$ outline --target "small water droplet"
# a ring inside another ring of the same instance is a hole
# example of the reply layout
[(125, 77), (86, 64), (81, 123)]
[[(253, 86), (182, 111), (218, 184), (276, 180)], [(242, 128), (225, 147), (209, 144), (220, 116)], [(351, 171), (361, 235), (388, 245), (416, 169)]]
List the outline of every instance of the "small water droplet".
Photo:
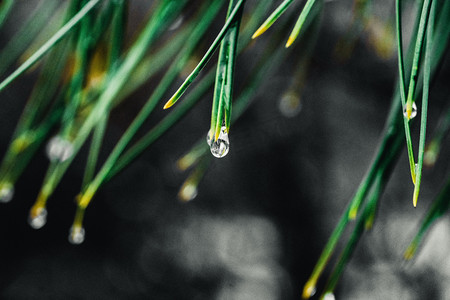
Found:
[(335, 297), (333, 293), (332, 292), (328, 292), (324, 295), (323, 299), (326, 300), (335, 300)]
[(281, 98), (278, 105), (278, 108), (282, 115), (289, 118), (295, 116), (300, 112), (302, 107), (299, 95), (296, 93), (291, 91), (287, 91), (289, 92), (284, 93)]
[(11, 183), (7, 182), (6, 182), (0, 185), (0, 202), (5, 203), (9, 202), (12, 200), (14, 193), (14, 187)]
[(193, 200), (198, 194), (198, 190), (196, 185), (192, 183), (188, 182), (185, 184), (184, 184), (180, 190), (179, 195), (180, 200), (187, 202)]
[(432, 142), (425, 150), (424, 159), (424, 165), (428, 166), (426, 167), (430, 167), (434, 166), (437, 160), (439, 153), (439, 146)]
[(172, 31), (179, 28), (182, 24), (184, 20), (184, 16), (182, 15), (181, 15), (176, 19), (175, 20), (169, 28), (169, 29), (167, 30)]
[[(412, 118), (416, 117), (417, 113), (417, 106), (415, 102), (413, 102), (412, 107), (412, 109), (410, 119), (414, 119)], [(407, 119), (407, 113), (406, 106), (403, 110), (403, 114)]]
[(32, 215), (30, 213), (30, 216), (28, 220), (29, 225), (34, 229), (39, 229), (43, 227), (46, 223), (47, 219), (47, 211), (43, 206), (42, 208), (38, 208), (36, 211), (36, 214)]
[(215, 157), (220, 158), (226, 156), (229, 151), (229, 140), (227, 131), (225, 126), (222, 126), (218, 139), (210, 145), (210, 148), (211, 152)]
[(46, 151), (48, 158), (52, 161), (56, 161), (63, 162), (68, 159), (72, 156), (74, 151), (73, 146), (73, 144), (69, 141), (65, 139), (58, 136), (53, 136), (47, 144)]
[(84, 242), (85, 238), (85, 230), (83, 227), (77, 226), (73, 226), (70, 228), (68, 240), (72, 244), (80, 244)]

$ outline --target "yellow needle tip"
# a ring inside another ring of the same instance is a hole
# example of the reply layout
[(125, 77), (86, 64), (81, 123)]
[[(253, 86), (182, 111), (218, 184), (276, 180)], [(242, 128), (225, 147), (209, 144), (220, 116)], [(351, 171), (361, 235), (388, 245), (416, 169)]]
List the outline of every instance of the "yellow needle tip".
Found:
[(356, 219), (357, 214), (358, 210), (356, 208), (352, 208), (349, 212), (348, 216), (350, 220), (352, 220)]
[(171, 107), (176, 103), (179, 98), (178, 96), (178, 99), (175, 95), (173, 96), (168, 100), (170, 101), (167, 101), (163, 108), (163, 109), (167, 109)]
[(290, 36), (285, 46), (287, 48), (288, 48), (292, 45), (296, 38), (297, 37), (294, 37)]
[(406, 260), (410, 260), (414, 257), (417, 247), (417, 245), (413, 243), (414, 244), (411, 244), (405, 252), (404, 255), (404, 259)]
[(255, 39), (256, 38), (265, 32), (268, 28), (264, 26), (262, 26), (252, 35), (252, 39)]
[(308, 281), (305, 285), (303, 290), (302, 299), (308, 299), (315, 294), (316, 290), (315, 282), (312, 282)]
[(172, 99), (167, 102), (166, 103), (163, 108), (163, 109), (167, 109), (171, 107), (174, 103), (173, 104)]

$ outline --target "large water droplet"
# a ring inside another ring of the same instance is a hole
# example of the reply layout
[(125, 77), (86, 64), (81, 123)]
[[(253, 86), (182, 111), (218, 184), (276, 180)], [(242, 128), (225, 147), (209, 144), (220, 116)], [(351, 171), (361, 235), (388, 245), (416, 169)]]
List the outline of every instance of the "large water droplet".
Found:
[(278, 105), (278, 108), (282, 115), (286, 117), (293, 117), (297, 115), (300, 111), (302, 106), (301, 103), (299, 95), (296, 93), (291, 91), (287, 91), (289, 92), (284, 93), (281, 98)]
[(58, 136), (53, 136), (47, 144), (46, 151), (48, 158), (52, 161), (56, 161), (63, 162), (68, 159), (72, 156), (74, 151), (73, 146), (71, 142), (65, 139)]
[(211, 152), (215, 157), (220, 158), (226, 156), (229, 150), (229, 140), (227, 131), (225, 126), (222, 126), (218, 139), (210, 145), (210, 148)]
[(70, 228), (68, 240), (72, 244), (80, 244), (84, 242), (85, 238), (85, 231), (83, 227), (77, 226), (73, 226)]
[(335, 300), (335, 297), (333, 293), (332, 292), (328, 292), (324, 295), (323, 300)]
[[(417, 116), (417, 106), (415, 102), (413, 102), (412, 107), (412, 109), (410, 119), (412, 119)], [(407, 117), (407, 112), (406, 107), (404, 107), (403, 112), (404, 117), (408, 118)]]
[(11, 183), (7, 182), (6, 182), (0, 185), (0, 202), (5, 203), (9, 202), (12, 200), (14, 193), (14, 187)]
[(43, 207), (37, 209), (35, 214), (30, 214), (28, 221), (29, 225), (34, 229), (39, 229), (43, 227), (46, 223), (47, 219), (47, 210)]

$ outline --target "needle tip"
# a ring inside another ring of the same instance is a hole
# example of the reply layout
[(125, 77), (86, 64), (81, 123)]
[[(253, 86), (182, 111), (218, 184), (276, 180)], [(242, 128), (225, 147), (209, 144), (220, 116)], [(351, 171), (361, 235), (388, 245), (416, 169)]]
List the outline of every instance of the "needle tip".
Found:
[(172, 102), (172, 98), (171, 100), (167, 101), (163, 108), (163, 109), (167, 109), (171, 107), (174, 103)]
[(285, 46), (287, 48), (288, 48), (292, 45), (296, 38), (291, 36), (290, 36)]
[(253, 34), (252, 39), (254, 39), (258, 37), (262, 34), (267, 30), (267, 27), (263, 26), (259, 27), (261, 28), (257, 28), (259, 29)]

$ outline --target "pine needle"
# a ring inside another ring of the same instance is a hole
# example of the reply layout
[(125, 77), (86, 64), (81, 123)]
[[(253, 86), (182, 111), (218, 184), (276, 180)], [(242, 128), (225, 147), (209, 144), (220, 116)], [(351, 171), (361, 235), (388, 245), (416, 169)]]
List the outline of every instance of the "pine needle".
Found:
[(255, 32), (252, 37), (252, 39), (254, 39), (261, 35), (270, 28), (275, 21), (286, 11), (288, 7), (292, 4), (293, 0), (286, 0), (281, 3), (265, 21)]

